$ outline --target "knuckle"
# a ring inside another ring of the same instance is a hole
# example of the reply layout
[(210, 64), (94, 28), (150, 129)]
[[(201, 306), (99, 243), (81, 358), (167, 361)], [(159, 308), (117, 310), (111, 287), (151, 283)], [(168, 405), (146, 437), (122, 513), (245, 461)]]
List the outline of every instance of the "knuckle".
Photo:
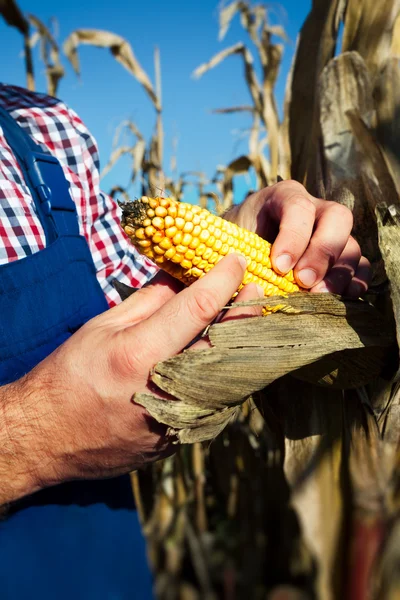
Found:
[(329, 266), (333, 266), (337, 258), (335, 249), (333, 244), (329, 242), (318, 240), (320, 241), (315, 241), (310, 244), (314, 245), (314, 249), (317, 257), (322, 257), (324, 260), (324, 262), (328, 262)]
[(123, 331), (116, 334), (115, 343), (111, 345), (108, 351), (108, 366), (111, 374), (120, 376), (119, 377), (132, 379), (135, 374), (140, 374), (143, 370), (143, 356), (145, 353), (143, 344), (140, 344), (140, 352), (138, 346), (134, 352), (132, 349), (132, 343), (128, 343)]
[(189, 308), (193, 317), (199, 321), (200, 325), (205, 326), (209, 324), (218, 314), (222, 307), (220, 298), (215, 289), (199, 289), (190, 299), (190, 304)]
[(289, 207), (294, 205), (310, 213), (314, 218), (316, 214), (316, 208), (312, 200), (305, 195), (300, 193), (296, 193), (289, 196), (287, 200)]
[(357, 260), (359, 261), (361, 259), (362, 255), (361, 249), (359, 245), (356, 240), (352, 237), (350, 237), (347, 245), (348, 249), (353, 257)]
[(336, 218), (340, 218), (343, 221), (348, 222), (352, 227), (353, 221), (353, 214), (351, 210), (349, 208), (342, 204), (340, 204), (336, 202), (331, 202), (329, 208), (331, 211), (335, 213)]
[(273, 187), (282, 191), (291, 191), (295, 190), (300, 194), (307, 194), (307, 192), (305, 188), (302, 184), (295, 180), (285, 180), (275, 184)]
[(362, 256), (359, 263), (360, 267), (368, 269), (371, 269), (372, 266), (370, 261), (364, 256)]

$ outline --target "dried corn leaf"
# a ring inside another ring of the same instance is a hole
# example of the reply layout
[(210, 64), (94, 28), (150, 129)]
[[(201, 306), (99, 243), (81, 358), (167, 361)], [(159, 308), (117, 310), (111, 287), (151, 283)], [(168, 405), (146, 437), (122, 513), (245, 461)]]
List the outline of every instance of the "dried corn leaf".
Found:
[(239, 112), (248, 112), (253, 114), (254, 112), (254, 107), (246, 105), (242, 105), (244, 106), (237, 106), (224, 108), (214, 109), (211, 112), (214, 114), (233, 114)]
[(156, 110), (161, 110), (160, 102), (146, 73), (135, 56), (131, 45), (122, 37), (114, 33), (102, 30), (86, 29), (80, 29), (71, 33), (64, 44), (64, 51), (67, 57), (70, 61), (76, 73), (80, 75), (80, 68), (78, 54), (78, 48), (80, 44), (92, 45), (97, 47), (108, 48), (116, 60), (122, 64), (138, 81), (143, 87), (155, 106)]
[[(379, 237), (379, 244), (385, 263), (385, 269), (391, 284), (391, 296), (397, 328), (397, 339), (399, 344), (400, 338), (400, 274), (399, 270), (400, 252), (400, 210), (393, 207), (392, 211), (386, 207), (382, 209), (378, 208), (377, 213)], [(400, 374), (398, 373), (397, 379)]]
[(221, 10), (219, 14), (219, 35), (218, 39), (221, 41), (225, 36), (230, 26), (231, 22), (236, 14), (244, 3), (244, 2), (236, 0)]
[(390, 57), (382, 66), (380, 74), (376, 81), (374, 92), (374, 96), (377, 114), (377, 125), (375, 133), (380, 146), (383, 149), (384, 155), (389, 164), (393, 180), (398, 190), (400, 190), (400, 68), (398, 58)]
[(366, 124), (373, 126), (374, 108), (370, 78), (362, 58), (355, 51), (337, 56), (325, 68), (321, 76), (320, 91), (320, 114), (322, 138), (325, 166), (325, 177), (324, 181), (327, 197), (345, 205), (353, 211), (354, 221), (354, 234), (360, 245), (364, 254), (370, 260), (373, 270), (373, 285), (381, 285), (386, 279), (379, 249), (375, 213), (375, 206), (370, 203), (372, 180), (368, 180), (362, 175), (368, 171), (368, 155), (360, 153), (358, 139), (353, 130), (349, 116), (356, 110)]
[(16, 28), (24, 35), (29, 35), (29, 24), (19, 7), (15, 1), (16, 0), (0, 0), (0, 13), (3, 17), (8, 25)]
[(18, 29), (24, 37), (24, 47), (25, 63), (27, 79), (27, 88), (33, 91), (35, 88), (34, 74), (32, 54), (29, 36), (30, 36), (29, 31), (30, 29), (28, 20), (24, 16), (15, 0), (0, 0), (0, 12), (7, 24)]
[[(36, 28), (39, 35), (41, 50), (41, 56), (46, 68), (47, 88), (48, 94), (54, 96), (57, 94), (57, 90), (60, 79), (63, 77), (65, 72), (60, 60), (60, 54), (58, 46), (53, 36), (49, 30), (40, 19), (33, 15), (29, 15), (28, 18), (31, 24)], [(31, 38), (31, 45), (33, 48), (33, 42)]]
[(250, 51), (243, 43), (238, 43), (218, 53), (207, 62), (199, 66), (193, 73), (193, 77), (200, 78), (205, 73), (219, 64), (225, 59), (230, 56), (237, 54), (241, 55), (243, 58), (245, 70), (245, 75), (249, 90), (253, 100), (256, 109), (262, 114), (262, 101), (261, 88), (254, 67), (254, 61)]
[(316, 169), (318, 149), (319, 124), (318, 101), (317, 89), (319, 76), (325, 66), (334, 55), (340, 19), (345, 5), (345, 0), (314, 0), (312, 9), (302, 27), (293, 69), (292, 84), (292, 100), (289, 113), (289, 130), (292, 160), (292, 177), (301, 182), (306, 182), (311, 193), (316, 192)]
[(248, 33), (251, 39), (255, 45), (259, 45), (259, 30), (262, 25), (265, 27), (267, 18), (266, 7), (262, 5), (255, 6), (251, 8), (247, 3), (243, 2), (241, 9), (241, 23), (243, 27)]
[(363, 58), (373, 78), (377, 75), (390, 53), (392, 42), (393, 30), (400, 11), (400, 0), (366, 0), (347, 0), (345, 24), (343, 38), (342, 52), (351, 51), (357, 51)]
[[(213, 417), (219, 432), (221, 428), (221, 413), (229, 407), (233, 409), (254, 392), (263, 388), (284, 375), (329, 355), (328, 369), (323, 373), (347, 387), (362, 384), (382, 371), (388, 349), (393, 347), (394, 339), (389, 327), (375, 309), (363, 302), (344, 302), (332, 296), (300, 294), (291, 296), (282, 303), (282, 298), (270, 299), (268, 305), (288, 305), (280, 312), (275, 312), (267, 317), (225, 322), (211, 327), (208, 334), (213, 348), (202, 351), (189, 351), (156, 365), (151, 379), (159, 388), (177, 398), (181, 404), (135, 395), (135, 400), (147, 407), (152, 415), (162, 415), (162, 421), (175, 430), (185, 424), (185, 441), (190, 441), (189, 423), (196, 431), (196, 441), (213, 438), (217, 429), (213, 430)], [(352, 361), (335, 361), (335, 354), (345, 350), (348, 356), (350, 350), (371, 348), (376, 350), (371, 353), (363, 366), (362, 357), (356, 359), (358, 379), (346, 375), (346, 371), (352, 367)], [(207, 378), (195, 375), (207, 371)], [(200, 427), (203, 421), (207, 425), (202, 432)], [(232, 418), (232, 411), (227, 414), (227, 421)], [(382, 354), (378, 348), (386, 349)]]
[(110, 157), (108, 162), (105, 166), (100, 174), (101, 178), (105, 177), (111, 170), (121, 157), (131, 153), (131, 147), (127, 146), (120, 146), (113, 151)]
[(393, 57), (400, 58), (400, 15), (399, 15), (396, 20), (393, 29), (392, 41), (391, 50), (391, 54)]

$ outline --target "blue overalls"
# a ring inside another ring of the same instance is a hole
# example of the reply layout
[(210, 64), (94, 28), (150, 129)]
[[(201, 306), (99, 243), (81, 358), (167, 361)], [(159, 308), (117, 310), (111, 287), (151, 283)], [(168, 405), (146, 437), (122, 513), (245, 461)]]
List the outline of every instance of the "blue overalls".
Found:
[[(152, 599), (150, 571), (147, 565), (144, 542), (133, 503), (129, 476), (109, 480), (67, 483), (38, 493), (17, 503), (8, 519), (0, 523), (0, 600), (121, 600), (130, 599), (148, 600)], [(69, 185), (57, 160), (44, 152), (0, 106), (0, 125), (20, 165), (35, 202), (35, 206), (46, 235), (46, 247), (38, 253), (0, 267), (0, 385), (14, 381), (26, 373), (68, 338), (86, 321), (107, 309), (107, 303), (97, 279), (94, 264), (86, 241), (80, 234), (75, 206), (69, 194)]]

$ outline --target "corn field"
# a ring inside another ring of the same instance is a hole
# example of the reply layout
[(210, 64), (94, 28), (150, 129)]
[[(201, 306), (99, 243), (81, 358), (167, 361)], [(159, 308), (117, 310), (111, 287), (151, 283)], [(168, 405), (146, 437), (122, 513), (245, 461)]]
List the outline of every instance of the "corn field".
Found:
[[(132, 475), (132, 486), (148, 545), (148, 556), (154, 572), (157, 599), (164, 600), (268, 600), (397, 600), (400, 596), (400, 401), (398, 354), (400, 311), (400, 0), (315, 0), (302, 28), (287, 86), (282, 119), (276, 104), (276, 82), (286, 38), (283, 28), (269, 25), (267, 5), (236, 0), (219, 8), (219, 36), (221, 43), (233, 19), (239, 19), (248, 40), (223, 49), (193, 71), (198, 79), (233, 55), (240, 55), (243, 73), (237, 76), (248, 88), (252, 104), (218, 109), (220, 113), (248, 112), (253, 117), (246, 155), (238, 156), (211, 176), (195, 171), (165, 175), (160, 54), (155, 49), (155, 82), (145, 73), (128, 42), (113, 32), (77, 29), (60, 48), (49, 29), (34, 16), (25, 17), (13, 0), (0, 0), (0, 14), (22, 33), (28, 88), (35, 89), (32, 47), (40, 43), (50, 93), (56, 94), (64, 73), (62, 62), (67, 59), (79, 74), (79, 46), (84, 43), (109, 50), (144, 88), (154, 108), (154, 134), (146, 141), (137, 122), (125, 121), (116, 130), (113, 149), (103, 175), (125, 154), (131, 157), (130, 185), (139, 180), (144, 195), (161, 188), (181, 200), (187, 185), (196, 185), (199, 204), (221, 214), (234, 203), (235, 175), (254, 172), (257, 189), (288, 177), (302, 182), (313, 195), (342, 203), (354, 211), (354, 235), (372, 265), (372, 281), (366, 302), (353, 302), (327, 295), (289, 298), (275, 313), (263, 318), (213, 325), (209, 331), (212, 349), (184, 354), (157, 365), (152, 378), (158, 387), (178, 398), (172, 405), (149, 395), (136, 398), (160, 421), (166, 423), (181, 441), (176, 455)], [(108, 190), (117, 198), (129, 198), (129, 185)], [(123, 131), (131, 132), (132, 145), (120, 145)]]

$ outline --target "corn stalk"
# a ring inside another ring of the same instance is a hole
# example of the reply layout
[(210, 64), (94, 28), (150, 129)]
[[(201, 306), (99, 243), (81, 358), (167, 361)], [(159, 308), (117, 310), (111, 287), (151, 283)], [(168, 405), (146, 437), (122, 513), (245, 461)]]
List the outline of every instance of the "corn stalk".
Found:
[[(222, 114), (231, 114), (237, 112), (250, 112), (253, 121), (249, 138), (249, 155), (234, 159), (224, 170), (225, 175), (219, 187), (223, 199), (222, 204), (225, 210), (231, 206), (234, 198), (233, 181), (234, 176), (251, 170), (255, 172), (257, 189), (277, 181), (280, 167), (280, 134), (281, 128), (274, 93), (275, 86), (283, 51), (282, 45), (273, 43), (273, 36), (286, 40), (286, 35), (282, 27), (269, 25), (267, 17), (267, 9), (263, 4), (252, 6), (246, 1), (235, 1), (220, 10), (220, 21), (219, 40), (224, 38), (234, 17), (239, 14), (242, 25), (255, 48), (258, 63), (261, 67), (262, 81), (258, 80), (254, 57), (250, 47), (242, 43), (238, 43), (221, 51), (194, 71), (194, 77), (198, 78), (231, 56), (239, 55), (243, 64), (245, 81), (252, 101), (252, 106), (222, 108), (213, 111)], [(268, 159), (265, 155), (265, 146), (268, 151)], [(262, 138), (263, 130), (267, 135)]]
[[(135, 145), (114, 147), (113, 152), (104, 170), (103, 175), (109, 172), (119, 159), (124, 155), (129, 154), (132, 158), (132, 168), (129, 180), (128, 186), (134, 182), (136, 178), (140, 173), (143, 194), (154, 194), (164, 188), (163, 159), (163, 135), (161, 89), (161, 78), (160, 55), (157, 47), (154, 52), (155, 84), (153, 85), (149, 77), (138, 61), (130, 44), (123, 38), (112, 32), (86, 29), (80, 29), (71, 33), (64, 44), (64, 51), (71, 63), (77, 75), (80, 76), (80, 66), (78, 54), (78, 48), (82, 44), (109, 49), (114, 58), (140, 83), (152, 103), (156, 113), (156, 122), (154, 132), (149, 142), (145, 144), (144, 139), (137, 127), (131, 121), (126, 124), (129, 131), (136, 137)], [(116, 131), (118, 136), (125, 124)], [(122, 188), (127, 194), (127, 187)]]

